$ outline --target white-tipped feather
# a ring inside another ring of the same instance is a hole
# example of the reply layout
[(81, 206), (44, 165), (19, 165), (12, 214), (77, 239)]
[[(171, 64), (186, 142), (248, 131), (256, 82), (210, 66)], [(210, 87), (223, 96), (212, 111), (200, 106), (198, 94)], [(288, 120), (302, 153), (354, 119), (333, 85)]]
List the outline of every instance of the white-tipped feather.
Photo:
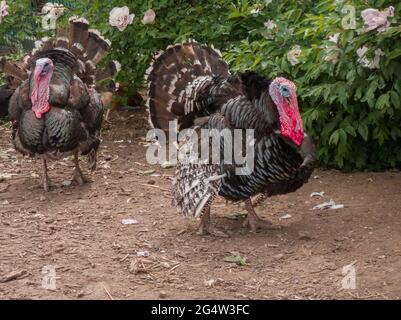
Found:
[(119, 61), (115, 60), (112, 61), (114, 62), (116, 69), (117, 74), (121, 69), (121, 63), (120, 65)]

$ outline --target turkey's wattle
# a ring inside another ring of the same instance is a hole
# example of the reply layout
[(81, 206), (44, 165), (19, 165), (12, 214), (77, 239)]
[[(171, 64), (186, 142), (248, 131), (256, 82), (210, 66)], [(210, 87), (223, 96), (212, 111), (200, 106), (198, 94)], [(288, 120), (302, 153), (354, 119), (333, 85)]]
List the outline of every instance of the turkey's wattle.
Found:
[(274, 103), (276, 104), (279, 115), (280, 127), (281, 134), (294, 142), (297, 146), (301, 146), (304, 138), (304, 133), (302, 119), (299, 111), (295, 84), (289, 80), (279, 77), (274, 80), (270, 85), (269, 92)]
[(34, 72), (34, 84), (31, 95), (32, 109), (38, 119), (41, 119), (44, 114), (49, 111), (51, 106), (48, 101), (49, 97), (49, 85), (53, 72), (54, 66), (52, 60), (48, 58), (37, 59)]

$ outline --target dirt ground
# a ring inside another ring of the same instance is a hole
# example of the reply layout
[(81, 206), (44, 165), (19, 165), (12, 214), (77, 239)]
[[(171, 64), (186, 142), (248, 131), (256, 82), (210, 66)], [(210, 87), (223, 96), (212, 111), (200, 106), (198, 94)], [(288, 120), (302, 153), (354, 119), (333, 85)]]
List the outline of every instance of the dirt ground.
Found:
[[(196, 235), (196, 229), (198, 222), (178, 215), (170, 203), (171, 199), (169, 190), (174, 169), (164, 169), (146, 164), (145, 156), (144, 126), (147, 122), (143, 113), (116, 113), (105, 126), (97, 171), (93, 174), (86, 172), (93, 182), (83, 186), (68, 185), (73, 169), (71, 160), (67, 159), (51, 164), (50, 176), (56, 186), (47, 194), (40, 186), (40, 161), (22, 157), (13, 150), (9, 138), (10, 131), (4, 124), (0, 130), (0, 299), (282, 299), (399, 299), (401, 295), (401, 173), (397, 172), (346, 174), (331, 170), (317, 170), (309, 183), (295, 193), (272, 198), (257, 208), (257, 213), (283, 227), (279, 230), (264, 230), (253, 234), (242, 227), (244, 207), (217, 199), (212, 210), (212, 223), (219, 229), (229, 234), (228, 238)], [(343, 289), (343, 267), (351, 264), (355, 267), (356, 289)], [(56, 289), (42, 287), (44, 267), (54, 268), (56, 275)], [(313, 206), (331, 200), (346, 207), (336, 210), (312, 210)], [(310, 197), (311, 192), (325, 192), (323, 197)], [(122, 224), (123, 219), (135, 219), (136, 224)]]

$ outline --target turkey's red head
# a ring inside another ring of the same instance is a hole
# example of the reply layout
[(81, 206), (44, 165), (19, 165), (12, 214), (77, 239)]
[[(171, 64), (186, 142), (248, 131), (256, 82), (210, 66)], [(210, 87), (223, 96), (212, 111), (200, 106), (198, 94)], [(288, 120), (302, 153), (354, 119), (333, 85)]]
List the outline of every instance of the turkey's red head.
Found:
[(301, 145), (304, 137), (304, 133), (301, 115), (299, 111), (295, 84), (284, 78), (280, 77), (275, 79), (274, 79), (269, 88), (270, 95), (277, 108), (279, 115), (280, 127), (281, 134), (294, 142), (297, 146)]
[(32, 109), (38, 119), (42, 118), (43, 114), (50, 110), (50, 105), (48, 101), (49, 97), (49, 90), (50, 92), (49, 84), (53, 73), (54, 67), (52, 60), (48, 58), (41, 58), (36, 61), (35, 68), (33, 74), (33, 87), (31, 91), (31, 95)]

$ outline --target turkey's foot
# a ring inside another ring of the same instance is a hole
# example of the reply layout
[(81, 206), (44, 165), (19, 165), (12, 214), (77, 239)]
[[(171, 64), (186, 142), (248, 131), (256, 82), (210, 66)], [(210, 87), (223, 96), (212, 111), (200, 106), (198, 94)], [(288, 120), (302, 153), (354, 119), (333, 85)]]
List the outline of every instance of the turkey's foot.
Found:
[(72, 180), (72, 182), (74, 182), (78, 185), (82, 185), (86, 183), (90, 182), (90, 180), (84, 176), (81, 170), (79, 164), (79, 160), (78, 153), (77, 151), (74, 155), (74, 160), (75, 168)]
[(255, 211), (251, 201), (249, 198), (245, 203), (245, 207), (248, 212), (248, 214), (243, 224), (244, 227), (248, 227), (252, 230), (250, 231), (256, 232), (258, 228), (259, 229), (267, 229), (276, 230), (281, 228), (278, 226), (274, 226), (271, 221), (262, 219), (258, 217)]
[(90, 180), (84, 176), (82, 172), (79, 167), (76, 167), (74, 171), (73, 178), (72, 177), (72, 182), (74, 182), (78, 185), (82, 185), (86, 183), (90, 182)]
[(204, 213), (201, 218), (201, 221), (198, 230), (197, 234), (200, 235), (212, 235), (218, 237), (229, 237), (227, 234), (219, 230), (213, 228), (210, 224), (210, 208), (208, 208)]
[(271, 221), (262, 219), (256, 216), (249, 214), (248, 215), (243, 223), (243, 226), (246, 227), (250, 228), (251, 231), (255, 232), (259, 229), (269, 229), (273, 230), (280, 229), (280, 227), (278, 226), (274, 226)]

